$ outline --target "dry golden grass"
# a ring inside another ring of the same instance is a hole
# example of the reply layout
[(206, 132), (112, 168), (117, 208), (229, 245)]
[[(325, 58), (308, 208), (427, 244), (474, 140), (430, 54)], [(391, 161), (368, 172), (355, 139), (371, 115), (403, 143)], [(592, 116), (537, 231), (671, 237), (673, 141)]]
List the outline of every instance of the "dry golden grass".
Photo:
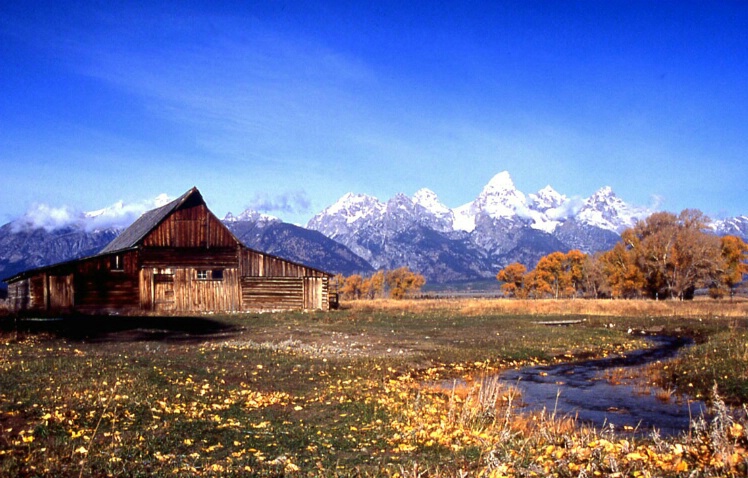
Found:
[(389, 299), (345, 301), (343, 307), (364, 311), (375, 311), (421, 313), (438, 310), (450, 310), (460, 314), (470, 316), (494, 314), (499, 315), (575, 316), (653, 317), (711, 318), (718, 317), (748, 317), (748, 300), (719, 300), (707, 299), (688, 301), (666, 300), (661, 301), (645, 300), (613, 300), (555, 299), (534, 300), (465, 298), (467, 299), (416, 299), (394, 300)]

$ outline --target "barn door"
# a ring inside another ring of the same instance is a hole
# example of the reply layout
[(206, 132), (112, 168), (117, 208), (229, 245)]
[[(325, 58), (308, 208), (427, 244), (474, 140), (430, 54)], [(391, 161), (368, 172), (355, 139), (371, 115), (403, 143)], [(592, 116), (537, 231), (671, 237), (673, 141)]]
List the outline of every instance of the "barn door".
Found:
[(322, 278), (310, 277), (304, 277), (304, 302), (303, 307), (305, 310), (326, 309), (324, 302), (325, 297), (324, 290), (324, 282)]
[(153, 307), (154, 311), (161, 312), (166, 312), (173, 311), (175, 308), (174, 282), (172, 274), (153, 274), (153, 288), (154, 294)]
[(51, 275), (47, 277), (48, 285), (48, 300), (47, 309), (53, 311), (68, 312), (73, 309), (74, 299), (73, 274), (65, 275)]

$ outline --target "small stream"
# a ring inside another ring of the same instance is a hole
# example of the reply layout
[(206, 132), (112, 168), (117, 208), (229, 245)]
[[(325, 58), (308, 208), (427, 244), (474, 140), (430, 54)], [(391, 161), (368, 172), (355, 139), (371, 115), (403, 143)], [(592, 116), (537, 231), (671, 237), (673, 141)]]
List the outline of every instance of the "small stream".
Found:
[[(635, 351), (619, 356), (546, 366), (539, 366), (504, 372), (499, 376), (499, 380), (520, 390), (523, 410), (532, 411), (544, 409), (550, 413), (555, 412), (557, 417), (576, 417), (578, 423), (591, 425), (599, 429), (612, 427), (618, 432), (641, 435), (648, 434), (657, 429), (662, 436), (672, 436), (688, 430), (691, 418), (697, 418), (707, 411), (704, 403), (673, 395), (668, 399), (658, 398), (656, 387), (648, 385), (642, 369), (648, 364), (669, 359), (677, 355), (680, 349), (693, 343), (691, 339), (662, 336), (653, 336), (648, 338), (655, 345), (651, 348)], [(613, 372), (628, 377), (640, 377), (620, 380), (608, 380)]]

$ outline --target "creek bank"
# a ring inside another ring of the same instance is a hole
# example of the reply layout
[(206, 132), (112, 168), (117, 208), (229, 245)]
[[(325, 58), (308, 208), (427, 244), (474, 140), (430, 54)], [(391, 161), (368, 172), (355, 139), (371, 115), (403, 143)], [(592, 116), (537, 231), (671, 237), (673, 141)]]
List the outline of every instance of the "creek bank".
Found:
[(708, 412), (703, 402), (660, 390), (649, 382), (644, 370), (647, 365), (675, 357), (682, 348), (693, 344), (693, 340), (689, 338), (655, 335), (646, 337), (654, 345), (649, 348), (633, 351), (622, 355), (553, 365), (530, 367), (503, 372), (499, 376), (499, 380), (520, 390), (522, 410), (554, 413), (556, 417), (575, 417), (578, 423), (592, 426), (600, 430), (612, 429), (618, 432), (642, 435), (650, 434), (656, 430), (661, 436), (673, 436), (689, 430), (691, 420)]

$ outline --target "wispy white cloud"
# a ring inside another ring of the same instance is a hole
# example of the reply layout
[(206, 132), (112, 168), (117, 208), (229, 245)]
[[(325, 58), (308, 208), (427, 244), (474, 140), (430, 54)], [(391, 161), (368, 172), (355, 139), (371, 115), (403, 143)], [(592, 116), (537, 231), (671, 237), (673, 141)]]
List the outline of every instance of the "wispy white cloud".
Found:
[(266, 193), (259, 193), (252, 199), (247, 207), (252, 210), (268, 213), (272, 212), (276, 213), (297, 214), (310, 213), (311, 202), (305, 191), (292, 191), (274, 195)]
[(545, 213), (550, 219), (561, 221), (570, 218), (577, 214), (584, 204), (584, 199), (580, 197), (576, 196), (574, 197), (568, 198), (561, 204), (557, 207), (548, 209)]
[(112, 228), (120, 229), (125, 228), (131, 224), (146, 211), (165, 205), (171, 200), (167, 194), (161, 194), (155, 198), (126, 204), (121, 201), (102, 209), (88, 212), (78, 211), (68, 206), (53, 206), (42, 203), (33, 204), (24, 215), (11, 223), (14, 231), (41, 229), (52, 231), (68, 227), (82, 228), (88, 231)]
[(57, 207), (46, 204), (41, 203), (32, 205), (30, 209), (25, 213), (23, 217), (12, 222), (14, 233), (26, 229), (37, 229), (42, 228), (48, 231), (56, 230), (74, 224), (80, 224), (83, 219), (83, 214), (75, 211), (66, 206)]
[(98, 210), (84, 213), (85, 224), (88, 229), (123, 228), (131, 224), (146, 211), (163, 206), (172, 200), (167, 194), (163, 193), (152, 199), (139, 201), (134, 203), (125, 203), (120, 201), (108, 207)]

